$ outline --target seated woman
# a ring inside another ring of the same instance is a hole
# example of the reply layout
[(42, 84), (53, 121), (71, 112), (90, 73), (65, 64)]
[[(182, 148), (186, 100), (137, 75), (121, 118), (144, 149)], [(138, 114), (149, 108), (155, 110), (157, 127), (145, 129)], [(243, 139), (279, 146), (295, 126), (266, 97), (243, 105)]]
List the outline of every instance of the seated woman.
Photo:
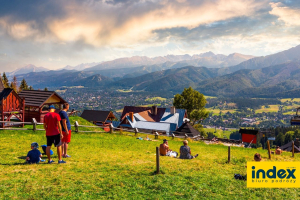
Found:
[(197, 157), (199, 155), (197, 154), (194, 156), (191, 155), (191, 151), (189, 146), (187, 145), (188, 143), (188, 141), (186, 140), (183, 141), (184, 146), (181, 146), (180, 149), (180, 157), (178, 158), (183, 159), (192, 159)]

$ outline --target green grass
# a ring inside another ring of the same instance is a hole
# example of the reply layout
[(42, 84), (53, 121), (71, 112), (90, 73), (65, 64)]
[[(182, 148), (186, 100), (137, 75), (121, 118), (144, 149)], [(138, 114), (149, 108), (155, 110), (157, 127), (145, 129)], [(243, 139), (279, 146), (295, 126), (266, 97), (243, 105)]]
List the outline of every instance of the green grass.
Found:
[(279, 106), (277, 105), (269, 105), (269, 108), (265, 108), (265, 106), (262, 106), (261, 109), (259, 109), (255, 110), (255, 113), (258, 113), (267, 112), (265, 113), (270, 112), (278, 112)]
[(215, 128), (204, 128), (205, 132), (210, 132), (217, 136), (219, 138), (224, 138), (225, 135), (228, 139), (230, 138), (230, 134), (235, 131), (224, 131), (220, 129), (216, 129), (216, 134), (215, 132)]
[(156, 101), (154, 100), (162, 101), (166, 101), (166, 98), (158, 97), (154, 97), (152, 98), (148, 98), (144, 101)]
[[(192, 160), (181, 160), (168, 157), (160, 157), (162, 174), (155, 175), (155, 147), (161, 143), (163, 138), (156, 141), (137, 140), (136, 137), (125, 135), (104, 133), (96, 134), (73, 133), (69, 149), (70, 158), (66, 159), (67, 163), (58, 165), (55, 151), (53, 159), (57, 162), (51, 165), (42, 163), (38, 164), (25, 165), (23, 158), (30, 149), (31, 142), (37, 142), (41, 145), (46, 143), (45, 131), (36, 132), (28, 131), (7, 131), (0, 131), (0, 139), (1, 143), (0, 150), (1, 159), (0, 170), (0, 199), (133, 199), (297, 199), (300, 189), (247, 189), (245, 181), (235, 180), (233, 177), (235, 173), (246, 174), (246, 161), (253, 161), (253, 155), (257, 152), (262, 154), (264, 162), (268, 162), (267, 151), (259, 149), (248, 149), (232, 147), (232, 162), (227, 165), (227, 147), (222, 145), (207, 145), (201, 142), (189, 142), (193, 154), (199, 153), (199, 158)], [(296, 154), (295, 159), (291, 158), (291, 153), (283, 153), (283, 156), (274, 156), (271, 161), (300, 161), (300, 155)], [(170, 147), (177, 152), (182, 144), (181, 139), (169, 140)], [(80, 124), (87, 123), (82, 119)], [(72, 118), (72, 122), (80, 118)]]
[(215, 115), (219, 115), (220, 111), (222, 112), (222, 115), (228, 112), (232, 113), (237, 112), (236, 109), (220, 109), (214, 108), (216, 109), (211, 108), (207, 108), (207, 111), (212, 112), (214, 116)]
[[(280, 99), (281, 102), (291, 101), (291, 98), (286, 98), (284, 99)], [(299, 102), (300, 100), (300, 98), (293, 98), (293, 101), (295, 101)]]
[(132, 92), (131, 88), (130, 90), (128, 90), (119, 89), (116, 91), (125, 93)]

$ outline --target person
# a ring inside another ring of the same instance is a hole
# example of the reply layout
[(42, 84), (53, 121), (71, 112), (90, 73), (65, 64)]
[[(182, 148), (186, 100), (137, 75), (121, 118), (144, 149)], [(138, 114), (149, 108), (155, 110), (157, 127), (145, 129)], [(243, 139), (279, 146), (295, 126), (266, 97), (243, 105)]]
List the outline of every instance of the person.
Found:
[(40, 151), (38, 149), (39, 145), (38, 147), (38, 143), (34, 142), (31, 144), (31, 148), (32, 150), (28, 152), (26, 159), (26, 163), (40, 163), (38, 162), (43, 161), (45, 160), (41, 160), (42, 155)]
[(262, 159), (260, 154), (258, 153), (257, 152), (254, 156), (254, 160), (258, 162), (260, 162)]
[(160, 155), (163, 156), (169, 156), (169, 155), (171, 151), (169, 148), (168, 144), (168, 140), (166, 139), (164, 139), (162, 144), (160, 144)]
[(69, 109), (69, 105), (70, 104), (67, 103), (63, 104), (63, 108), (59, 113), (61, 120), (62, 134), (63, 134), (62, 143), (62, 157), (66, 158), (70, 157), (72, 157), (67, 154), (68, 144), (70, 143), (71, 139), (71, 126), (67, 112)]
[(277, 155), (281, 155), (282, 151), (279, 146), (277, 146), (275, 152)]
[(168, 141), (167, 139), (164, 139), (162, 144), (160, 144), (160, 155), (163, 156), (168, 156), (176, 158), (178, 155), (178, 153), (174, 151), (173, 152), (170, 148), (169, 150)]
[(44, 128), (46, 131), (47, 145), (46, 152), (48, 159), (48, 163), (50, 164), (54, 162), (51, 158), (50, 152), (52, 144), (54, 144), (56, 148), (57, 146), (58, 162), (59, 164), (63, 163), (67, 163), (61, 159), (62, 155), (61, 154), (61, 146), (62, 144), (61, 139), (63, 138), (61, 126), (60, 122), (61, 120), (59, 114), (55, 113), (55, 109), (54, 105), (50, 105), (49, 107), (49, 111), (44, 117)]
[(197, 154), (194, 156), (191, 155), (191, 151), (189, 145), (188, 147), (188, 142), (189, 141), (185, 140), (183, 142), (184, 145), (180, 147), (180, 157), (178, 158), (183, 159), (192, 159), (198, 157), (198, 154)]

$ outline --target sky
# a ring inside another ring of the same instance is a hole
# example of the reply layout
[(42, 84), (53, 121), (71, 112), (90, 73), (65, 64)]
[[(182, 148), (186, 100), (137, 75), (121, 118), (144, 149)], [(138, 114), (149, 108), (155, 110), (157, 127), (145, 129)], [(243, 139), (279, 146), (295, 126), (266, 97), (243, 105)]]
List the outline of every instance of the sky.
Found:
[(224, 54), (239, 53), (257, 56), (267, 55), (285, 50), (300, 44), (300, 1), (284, 0), (280, 1), (268, 0), (121, 0), (0, 0), (0, 71), (11, 71), (29, 64), (45, 67), (49, 69), (58, 69), (68, 65), (75, 66), (82, 63), (87, 63), (107, 61), (122, 57), (141, 56), (155, 57), (169, 55), (198, 54), (211, 51), (217, 54)]

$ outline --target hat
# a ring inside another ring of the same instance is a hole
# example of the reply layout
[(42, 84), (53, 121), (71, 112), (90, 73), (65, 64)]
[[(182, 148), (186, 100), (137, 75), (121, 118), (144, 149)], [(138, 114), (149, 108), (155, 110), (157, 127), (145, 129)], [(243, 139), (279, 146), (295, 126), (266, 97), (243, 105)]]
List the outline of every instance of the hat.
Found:
[(31, 142), (31, 146), (35, 148), (39, 148), (39, 146), (37, 142), (33, 142), (32, 144)]
[(50, 109), (55, 109), (55, 106), (54, 105), (50, 105), (49, 108)]

